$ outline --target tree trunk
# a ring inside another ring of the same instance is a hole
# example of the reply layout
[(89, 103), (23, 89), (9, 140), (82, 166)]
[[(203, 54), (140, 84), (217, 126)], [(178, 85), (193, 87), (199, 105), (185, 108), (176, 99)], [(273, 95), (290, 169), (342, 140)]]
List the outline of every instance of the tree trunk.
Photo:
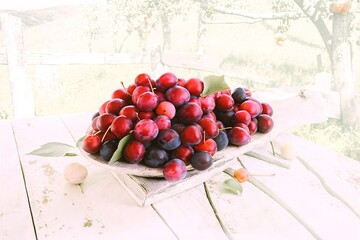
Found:
[(331, 39), (332, 37), (323, 19), (321, 18), (319, 9), (317, 9), (317, 6), (313, 4), (313, 1), (305, 0), (293, 0), (309, 18), (313, 23), (319, 32), (321, 37), (323, 41), (330, 59), (332, 58), (331, 56), (332, 52), (331, 45)]
[(7, 58), (8, 69), (12, 95), (13, 113), (14, 117), (18, 118), (34, 116), (35, 112), (35, 106), (32, 93), (30, 81), (27, 77), (26, 65), (25, 65), (23, 53), (23, 31), (21, 19), (12, 15), (4, 13), (0, 15), (1, 20), (2, 28), (4, 32)]
[(360, 39), (352, 38), (352, 40), (350, 42), (351, 51), (352, 63), (353, 77), (354, 75), (355, 85), (358, 87), (360, 87)]
[(198, 16), (198, 22), (197, 39), (197, 53), (202, 54), (204, 54), (204, 44), (206, 33), (206, 25), (203, 20), (203, 11), (200, 11), (199, 15)]
[(163, 13), (161, 16), (162, 29), (163, 35), (163, 50), (166, 50), (170, 48), (170, 42), (171, 32), (171, 28), (169, 22), (169, 20), (167, 14)]
[(354, 123), (356, 118), (355, 111), (357, 106), (354, 105), (355, 87), (355, 83), (353, 75), (352, 66), (352, 62), (350, 41), (349, 34), (350, 36), (349, 23), (349, 17), (348, 13), (334, 13), (333, 16), (332, 49), (332, 68), (335, 85), (336, 90), (339, 91), (340, 97), (341, 116), (342, 122), (344, 126), (348, 126)]

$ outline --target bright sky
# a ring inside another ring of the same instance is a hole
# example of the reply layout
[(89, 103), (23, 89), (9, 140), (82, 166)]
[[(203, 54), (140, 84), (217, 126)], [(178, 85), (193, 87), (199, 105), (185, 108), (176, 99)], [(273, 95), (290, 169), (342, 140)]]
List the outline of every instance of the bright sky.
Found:
[(76, 5), (80, 3), (90, 2), (93, 0), (0, 0), (0, 10), (24, 10), (35, 9), (39, 9), (56, 6), (67, 5)]

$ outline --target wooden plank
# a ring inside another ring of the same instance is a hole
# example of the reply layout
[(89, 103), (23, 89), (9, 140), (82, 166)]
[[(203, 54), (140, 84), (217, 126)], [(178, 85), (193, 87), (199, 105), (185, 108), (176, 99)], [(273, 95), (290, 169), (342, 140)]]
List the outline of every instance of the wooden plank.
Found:
[(216, 218), (212, 208), (206, 196), (203, 184), (176, 195), (153, 204), (153, 206), (167, 223), (173, 230), (179, 239), (212, 239), (217, 240), (224, 239), (228, 239), (221, 226)]
[(27, 77), (27, 72), (23, 54), (23, 34), (22, 23), (20, 18), (3, 13), (0, 17), (5, 38), (9, 76), (11, 88), (13, 108), (13, 112), (15, 117), (29, 117), (35, 115), (35, 106), (33, 98), (31, 89), (31, 85)]
[(57, 53), (46, 54), (42, 53), (28, 53), (25, 60), (29, 65), (32, 64), (50, 65), (77, 64), (105, 64), (105, 54), (101, 53), (79, 53), (75, 54)]
[(279, 134), (294, 128), (307, 124), (311, 124), (323, 122), (328, 119), (328, 110), (325, 103), (322, 94), (317, 91), (309, 89), (292, 88), (274, 89), (265, 89), (254, 92), (253, 96), (263, 102), (269, 102), (273, 107), (274, 113), (272, 117), (274, 121), (274, 131), (270, 132), (274, 138)]
[(73, 137), (74, 141), (77, 141), (86, 134), (86, 132), (90, 126), (91, 124), (93, 113), (94, 115), (96, 111), (92, 112), (84, 112), (71, 114), (63, 115), (59, 116), (59, 117), (64, 124), (68, 131), (71, 135)]
[[(187, 239), (196, 238), (197, 235), (207, 239), (227, 239), (221, 227), (215, 217), (212, 209), (206, 197), (202, 184), (198, 187), (192, 188), (173, 197), (168, 197), (161, 201), (158, 200), (157, 204), (152, 204), (152, 206), (165, 221), (179, 239)], [(88, 123), (91, 118), (92, 113), (79, 113), (81, 114), (68, 115), (60, 117), (66, 124), (67, 127), (72, 134), (75, 140), (84, 135), (85, 127), (79, 127), (79, 123)], [(190, 220), (192, 224), (188, 224)]]
[[(154, 210), (150, 207), (140, 208), (112, 176), (108, 171), (90, 164), (82, 156), (68, 157), (42, 157), (25, 154), (45, 143), (53, 141), (66, 143), (74, 145), (74, 140), (61, 120), (57, 116), (23, 120), (14, 120), (14, 129), (26, 181), (38, 239), (50, 238), (55, 239), (112, 239), (116, 238), (123, 239), (140, 239), (151, 238), (174, 239), (174, 235)], [(63, 173), (65, 166), (72, 162), (78, 162), (83, 164), (88, 168), (89, 174), (87, 179), (82, 185), (82, 189), (78, 186), (69, 184), (64, 180)], [(87, 126), (83, 121), (79, 121), (76, 128), (84, 132)], [(71, 122), (75, 123), (77, 119), (73, 118)], [(153, 229), (162, 229), (155, 233)]]
[(151, 57), (149, 53), (108, 53), (110, 54), (106, 54), (105, 57), (106, 64), (150, 64), (151, 62)]
[[(282, 134), (277, 139), (278, 142), (289, 142), (293, 145), (295, 150), (305, 163), (311, 166), (312, 169), (321, 176), (325, 184), (328, 186), (338, 194), (356, 211), (358, 216), (360, 216), (360, 162), (358, 161), (336, 153), (331, 150), (309, 141), (307, 141), (299, 137), (289, 134)], [(302, 149), (306, 149), (306, 151), (302, 151)]]
[(219, 174), (207, 182), (211, 198), (216, 209), (223, 224), (232, 238), (237, 239), (312, 239), (311, 235), (289, 215), (286, 211), (255, 187), (248, 183), (243, 183), (243, 192), (242, 196), (234, 195), (225, 191), (222, 184), (230, 176), (223, 174)]
[(0, 139), (0, 191), (1, 195), (0, 200), (0, 234), (1, 238), (10, 240), (13, 239), (36, 239), (36, 235), (34, 229), (25, 187), (21, 168), (15, 140), (13, 134), (11, 123), (10, 121), (0, 121), (0, 131), (2, 136)]
[[(255, 177), (264, 184), (307, 223), (321, 239), (336, 239), (344, 236), (348, 239), (360, 239), (360, 219), (348, 209), (348, 207), (328, 193), (321, 184), (318, 178), (310, 172), (298, 160), (292, 160), (290, 170), (281, 168), (247, 156), (240, 156), (241, 160), (251, 173), (267, 174), (276, 173), (274, 177)], [(243, 183), (243, 193), (241, 197), (225, 193), (221, 185), (223, 181), (230, 177), (225, 175), (218, 175), (209, 181), (211, 196), (224, 224), (235, 239), (242, 238), (260, 239), (266, 237), (276, 239), (298, 239), (312, 239), (310, 233), (283, 208), (253, 185), (248, 182)], [(349, 172), (345, 162), (333, 169), (332, 161), (337, 161), (337, 155), (333, 153), (331, 158), (327, 155), (323, 155), (321, 148), (317, 147), (313, 151), (307, 148), (301, 150), (301, 155), (305, 152), (313, 157), (307, 159), (312, 166), (313, 160), (322, 159), (323, 165), (318, 165), (319, 169), (329, 169), (325, 165), (330, 164), (332, 172), (326, 179), (334, 178), (340, 182), (349, 181), (349, 174), (353, 177), (358, 176), (360, 168), (359, 164), (347, 166), (356, 167)], [(347, 188), (348, 199), (353, 198), (353, 204), (358, 203), (360, 183), (352, 184), (341, 184)], [(338, 193), (343, 197), (347, 195), (337, 189)], [(241, 166), (237, 164), (232, 167), (236, 169)], [(294, 144), (301, 144), (299, 138)], [(356, 187), (350, 195), (349, 190)], [(241, 215), (235, 214), (241, 212)]]
[(182, 180), (175, 182), (171, 182), (167, 181), (163, 178), (158, 178), (138, 177), (133, 175), (123, 174), (119, 174), (119, 171), (113, 174), (120, 183), (129, 193), (136, 201), (140, 206), (145, 206), (170, 197), (192, 188), (202, 183), (213, 176), (229, 167), (231, 163), (232, 158), (228, 156), (226, 161), (215, 161), (211, 167), (205, 171), (188, 171), (186, 178)]

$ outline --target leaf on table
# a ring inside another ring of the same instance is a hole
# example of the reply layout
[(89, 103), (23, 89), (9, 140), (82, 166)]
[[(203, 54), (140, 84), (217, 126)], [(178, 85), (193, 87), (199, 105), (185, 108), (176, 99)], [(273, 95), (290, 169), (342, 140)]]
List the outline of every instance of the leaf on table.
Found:
[(202, 96), (207, 96), (213, 93), (225, 90), (231, 89), (226, 82), (224, 78), (224, 75), (219, 76), (213, 75), (208, 75), (210, 76), (205, 76), (203, 80), (204, 85), (204, 89), (201, 95)]
[(66, 153), (65, 156), (77, 156), (77, 154), (75, 153), (68, 152), (70, 153)]
[(226, 180), (225, 180), (223, 184), (225, 189), (227, 191), (237, 195), (241, 195), (243, 189), (241, 184), (237, 179), (231, 178)]
[(111, 158), (108, 163), (108, 164), (112, 164), (121, 159), (123, 151), (123, 150), (125, 146), (131, 139), (132, 134), (128, 134), (119, 141), (118, 146), (116, 150)]
[(72, 156), (76, 156), (77, 154), (75, 153), (77, 149), (76, 147), (64, 143), (56, 142), (50, 142), (43, 145), (38, 148), (26, 154), (31, 155), (35, 155), (47, 157), (55, 157)]
[(85, 135), (83, 136), (77, 140), (76, 145), (77, 147), (81, 147), (82, 145), (83, 140), (85, 139), (87, 135)]
[(89, 132), (92, 128), (91, 124), (87, 129), (84, 135), (77, 140), (76, 145), (77, 147), (81, 147), (84, 140), (88, 135)]

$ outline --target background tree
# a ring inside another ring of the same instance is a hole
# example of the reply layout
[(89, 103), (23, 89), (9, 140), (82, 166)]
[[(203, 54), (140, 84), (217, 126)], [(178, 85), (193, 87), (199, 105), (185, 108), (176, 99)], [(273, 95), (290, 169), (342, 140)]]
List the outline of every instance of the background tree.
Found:
[[(294, 20), (305, 17), (311, 20), (318, 31), (323, 41), (329, 57), (331, 61), (332, 72), (334, 83), (334, 89), (339, 92), (340, 96), (341, 117), (342, 121), (345, 126), (350, 125), (357, 121), (359, 114), (354, 114), (359, 103), (355, 90), (356, 86), (355, 76), (360, 76), (358, 74), (360, 66), (354, 63), (359, 60), (359, 45), (360, 14), (359, 1), (343, 0), (333, 0), (329, 1), (323, 0), (273, 0), (273, 13), (256, 13), (247, 11), (246, 8), (235, 7), (230, 4), (220, 5), (215, 1), (205, 2), (201, 0), (201, 6), (203, 11), (203, 15), (210, 19), (215, 13), (219, 13), (227, 15), (235, 15), (250, 19), (250, 21), (239, 21), (236, 23), (252, 23), (257, 21), (270, 20), (281, 20), (277, 31), (283, 33), (287, 31), (290, 24), (290, 20)], [(209, 21), (202, 17), (202, 24), (217, 23), (216, 21)], [(201, 33), (207, 32), (202, 27)], [(294, 2), (299, 7), (295, 8)], [(200, 43), (202, 38), (198, 37)]]
[(89, 52), (92, 52), (93, 46), (93, 41), (95, 40), (101, 35), (102, 31), (102, 27), (100, 19), (101, 17), (101, 11), (99, 11), (99, 4), (95, 3), (91, 3), (87, 5), (84, 12), (84, 16), (87, 24), (85, 30), (89, 38), (88, 41), (88, 48)]
[[(204, 53), (204, 42), (206, 38), (206, 25), (217, 23), (227, 24), (240, 23), (253, 23), (261, 21), (274, 20), (280, 21), (276, 32), (285, 33), (289, 28), (291, 21), (301, 18), (307, 18), (314, 24), (322, 39), (331, 62), (334, 90), (338, 91), (340, 96), (342, 120), (345, 126), (355, 122), (356, 114), (354, 114), (354, 108), (358, 103), (355, 97), (356, 79), (359, 75), (359, 64), (354, 63), (360, 59), (359, 49), (360, 13), (359, 1), (349, 0), (273, 0), (272, 11), (261, 13), (248, 11), (250, 2), (246, 0), (239, 1), (229, 0), (156, 0), (150, 1), (140, 0), (136, 1), (116, 0), (109, 0), (108, 5), (111, 12), (113, 34), (116, 42), (122, 36), (120, 44), (115, 45), (115, 50), (119, 52), (127, 37), (134, 33), (138, 35), (142, 51), (146, 53), (149, 34), (155, 29), (160, 28), (162, 32), (162, 51), (171, 47), (171, 21), (178, 16), (186, 17), (190, 10), (198, 9), (198, 20), (197, 53)], [(99, 35), (100, 30), (97, 16), (93, 14), (89, 19), (88, 29), (90, 41)], [(241, 20), (232, 21), (228, 20), (221, 21), (213, 19), (213, 16), (220, 14), (241, 16)], [(284, 40), (279, 34), (278, 44), (282, 45)], [(124, 29), (121, 34), (120, 28)]]
[(107, 4), (107, 11), (110, 23), (111, 28), (110, 29), (110, 33), (112, 37), (113, 45), (115, 52), (121, 52), (124, 45), (124, 44), (130, 35), (132, 31), (131, 28), (127, 28), (126, 25), (126, 18), (124, 9), (126, 5), (127, 0), (109, 0)]
[[(115, 33), (120, 28), (125, 26), (126, 35), (125, 40), (129, 35), (134, 33), (138, 35), (143, 52), (147, 50), (146, 44), (150, 33), (157, 27), (161, 27), (162, 31), (163, 42), (161, 43), (163, 49), (169, 49), (171, 38), (171, 30), (170, 23), (175, 17), (180, 16), (185, 17), (192, 5), (192, 0), (160, 0), (148, 1), (142, 0), (136, 1), (116, 0), (112, 0), (108, 2), (109, 10), (112, 14), (113, 30)], [(114, 34), (117, 36), (120, 34)]]
[[(310, 19), (314, 24), (318, 30), (323, 40), (328, 52), (331, 61), (333, 78), (336, 92), (337, 90), (340, 96), (341, 118), (345, 127), (354, 124), (357, 120), (358, 116), (357, 107), (360, 102), (355, 97), (355, 78), (354, 73), (359, 66), (352, 62), (356, 60), (352, 55), (356, 53), (350, 50), (359, 49), (359, 41), (353, 41), (350, 39), (359, 39), (358, 33), (352, 29), (359, 28), (360, 21), (359, 11), (359, 2), (350, 0), (318, 1), (294, 0), (295, 2)], [(329, 18), (332, 22), (332, 32), (325, 22), (324, 17)]]

